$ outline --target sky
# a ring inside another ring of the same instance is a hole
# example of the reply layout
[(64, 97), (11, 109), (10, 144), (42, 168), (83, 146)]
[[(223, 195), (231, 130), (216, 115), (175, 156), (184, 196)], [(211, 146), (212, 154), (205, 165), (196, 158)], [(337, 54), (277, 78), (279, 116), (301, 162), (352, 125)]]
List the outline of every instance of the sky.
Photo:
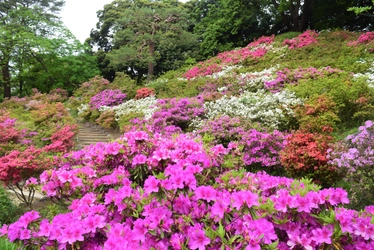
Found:
[(61, 12), (61, 19), (65, 25), (76, 37), (82, 43), (89, 37), (91, 29), (95, 28), (98, 21), (96, 14), (97, 10), (102, 10), (105, 4), (111, 3), (114, 0), (65, 0), (65, 5)]

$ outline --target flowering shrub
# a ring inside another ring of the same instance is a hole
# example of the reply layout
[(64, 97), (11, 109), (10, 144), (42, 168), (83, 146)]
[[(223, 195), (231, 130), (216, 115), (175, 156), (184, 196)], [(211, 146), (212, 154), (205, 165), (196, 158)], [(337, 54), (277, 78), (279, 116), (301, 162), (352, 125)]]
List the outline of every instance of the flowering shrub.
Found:
[(251, 169), (253, 164), (254, 167), (260, 166), (260, 169), (264, 167), (278, 168), (281, 167), (280, 160), (279, 152), (284, 149), (286, 143), (285, 139), (285, 135), (279, 131), (275, 130), (272, 133), (262, 132), (255, 129), (252, 129), (243, 134), (242, 141), (241, 143), (245, 146), (243, 150), (244, 155), (243, 160), (248, 169)]
[(232, 118), (228, 116), (224, 115), (222, 116), (216, 117), (211, 120), (204, 120), (200, 127), (196, 132), (198, 134), (203, 136), (206, 135), (210, 137), (210, 143), (215, 144), (221, 144), (226, 147), (227, 147), (230, 142), (237, 142), (241, 140), (243, 132), (251, 128), (253, 125), (243, 119), (239, 117), (234, 117)]
[(359, 38), (355, 41), (352, 41), (348, 42), (348, 45), (351, 46), (357, 46), (359, 44), (365, 44), (370, 43), (373, 39), (374, 41), (374, 32), (366, 32), (362, 34), (361, 34)]
[(8, 112), (4, 110), (0, 110), (0, 144), (6, 144), (12, 142), (14, 143), (19, 141), (21, 138), (21, 133), (15, 127), (15, 123), (17, 119), (12, 119), (10, 116), (9, 112)]
[(76, 90), (74, 94), (75, 96), (80, 98), (83, 103), (89, 103), (91, 97), (104, 90), (108, 88), (110, 83), (109, 81), (105, 79), (98, 76), (94, 76), (96, 77), (92, 78), (87, 82), (82, 83), (79, 89)]
[(49, 95), (53, 96), (56, 101), (59, 102), (63, 102), (67, 100), (68, 98), (68, 94), (67, 90), (59, 88), (55, 89), (54, 89), (49, 92)]
[[(116, 249), (121, 248), (142, 249), (161, 248), (186, 249), (218, 249), (225, 247), (232, 249), (257, 249), (264, 248), (275, 249), (306, 248), (315, 249), (335, 245), (348, 249), (353, 246), (361, 245), (370, 248), (374, 237), (371, 230), (374, 226), (369, 222), (374, 211), (369, 207), (363, 212), (359, 213), (355, 211), (339, 208), (339, 205), (348, 203), (347, 194), (344, 190), (337, 188), (322, 189), (306, 180), (298, 181), (287, 178), (270, 176), (262, 172), (254, 174), (236, 170), (208, 175), (209, 171), (221, 168), (210, 165), (212, 158), (205, 152), (202, 145), (184, 136), (168, 139), (138, 131), (125, 134), (121, 141), (87, 147), (82, 151), (73, 152), (62, 167), (44, 172), (41, 176), (44, 190), (52, 197), (69, 197), (74, 200), (70, 202), (69, 212), (55, 216), (50, 220), (45, 219), (36, 211), (27, 212), (16, 222), (2, 227), (0, 234), (8, 237), (10, 241), (20, 241), (27, 245), (34, 245), (44, 248)], [(210, 149), (213, 155), (218, 158), (228, 152), (218, 145)]]
[(306, 31), (295, 38), (291, 39), (286, 39), (283, 41), (283, 45), (287, 45), (290, 49), (301, 48), (309, 45), (313, 43), (317, 43), (317, 39), (318, 35), (315, 31), (309, 30)]
[(269, 37), (262, 37), (255, 41), (251, 43), (246, 47), (230, 51), (222, 52), (216, 56), (204, 62), (201, 62), (196, 66), (187, 71), (184, 75), (187, 79), (191, 79), (196, 77), (207, 76), (212, 75), (219, 72), (225, 68), (222, 66), (234, 65), (244, 61), (246, 58), (257, 59), (262, 57), (268, 52), (267, 45), (271, 44), (274, 40), (274, 35)]
[(125, 100), (126, 96), (126, 94), (122, 93), (121, 90), (115, 90), (107, 89), (98, 93), (92, 97), (91, 98), (89, 103), (92, 110), (93, 109), (98, 109), (103, 106), (108, 106), (110, 107), (115, 106), (120, 104)]
[(52, 166), (52, 161), (46, 154), (43, 149), (35, 148), (34, 146), (30, 146), (24, 151), (13, 150), (4, 156), (0, 157), (0, 181), (10, 189), (14, 191), (18, 198), (27, 205), (31, 206), (33, 200), (35, 189), (31, 188), (29, 190), (30, 195), (23, 193), (24, 188), (26, 180), (32, 177), (37, 177), (45, 170)]
[(132, 99), (121, 104), (113, 107), (109, 107), (103, 106), (99, 109), (100, 112), (104, 112), (108, 110), (113, 110), (115, 113), (116, 121), (117, 121), (123, 116), (133, 113), (139, 113), (144, 114), (144, 118), (146, 119), (150, 119), (157, 108), (155, 105), (156, 105), (157, 101), (155, 97), (154, 96), (150, 96), (150, 97), (143, 98), (138, 100)]
[(16, 125), (17, 119), (10, 117), (10, 112), (0, 108), (0, 157), (13, 150), (22, 150), (26, 148), (30, 145), (34, 145), (35, 137), (38, 133), (30, 131), (26, 128), (21, 128)]
[(304, 131), (322, 133), (331, 133), (334, 127), (336, 129), (337, 122), (341, 120), (339, 118), (337, 115), (337, 108), (331, 97), (324, 94), (318, 96), (312, 97), (305, 101), (304, 105), (297, 108), (295, 114), (299, 124), (299, 128)]
[(332, 136), (315, 133), (309, 133), (301, 131), (296, 131), (288, 136), (285, 148), (280, 152), (281, 158), (281, 162), (287, 172), (293, 177), (298, 178), (304, 177), (311, 178), (316, 183), (326, 186), (330, 186), (332, 185), (341, 178), (338, 170), (335, 166), (328, 164), (327, 151), (329, 148), (329, 144), (333, 142)]
[(157, 106), (157, 110), (153, 114), (151, 121), (151, 125), (155, 131), (161, 131), (165, 127), (171, 125), (179, 127), (184, 131), (188, 129), (191, 122), (194, 118), (201, 117), (204, 115), (203, 100), (196, 98), (186, 98), (178, 99), (174, 98), (172, 99), (162, 99), (158, 101)]
[(344, 173), (346, 173), (346, 180), (351, 186), (349, 191), (352, 193), (352, 200), (361, 207), (367, 204), (372, 204), (374, 201), (373, 189), (374, 185), (374, 181), (372, 175), (372, 167), (374, 164), (374, 123), (371, 121), (366, 121), (364, 125), (359, 127), (359, 130), (356, 134), (350, 135), (345, 140), (335, 144), (333, 148), (328, 150), (328, 155), (329, 163), (339, 168)]
[(136, 94), (135, 99), (141, 99), (146, 97), (153, 96), (155, 95), (154, 90), (155, 89), (145, 87), (143, 88), (141, 88), (136, 91)]
[(58, 124), (63, 124), (67, 123), (72, 122), (72, 119), (62, 103), (59, 102), (55, 103), (43, 103), (34, 107), (36, 108), (30, 111), (35, 124), (40, 127), (44, 127), (55, 126)]
[(115, 119), (115, 112), (112, 110), (106, 110), (108, 111), (101, 112), (99, 118), (96, 119), (96, 123), (103, 127), (107, 129), (111, 128), (115, 128), (117, 127), (117, 123)]
[(59, 129), (53, 133), (50, 139), (52, 143), (42, 148), (47, 152), (66, 153), (74, 147), (74, 143), (73, 138), (77, 129), (77, 125), (65, 125), (63, 128)]
[(273, 92), (277, 92), (284, 88), (286, 84), (297, 85), (299, 80), (304, 79), (313, 79), (326, 77), (331, 75), (335, 73), (340, 73), (344, 71), (342, 71), (328, 66), (320, 69), (313, 68), (315, 67), (311, 67), (304, 69), (299, 67), (298, 69), (291, 70), (287, 68), (277, 72), (277, 78), (273, 80), (267, 81), (264, 82), (265, 88)]
[(287, 90), (274, 94), (265, 92), (264, 90), (259, 90), (255, 93), (247, 92), (238, 97), (233, 96), (231, 97), (224, 96), (216, 101), (204, 103), (205, 113), (206, 117), (211, 118), (220, 115), (227, 115), (231, 117), (239, 116), (254, 122), (259, 122), (264, 126), (268, 126), (272, 128), (277, 128), (281, 126), (286, 126), (289, 117), (293, 117), (294, 113), (292, 107), (303, 103), (293, 93)]

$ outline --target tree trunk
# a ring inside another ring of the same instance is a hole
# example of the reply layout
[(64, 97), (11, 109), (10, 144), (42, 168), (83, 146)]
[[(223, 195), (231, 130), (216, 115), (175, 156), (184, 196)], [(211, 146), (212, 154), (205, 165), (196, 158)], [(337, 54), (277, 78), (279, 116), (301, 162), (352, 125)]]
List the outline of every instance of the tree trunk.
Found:
[(150, 41), (149, 46), (149, 53), (152, 59), (153, 60), (148, 62), (148, 67), (147, 80), (148, 82), (152, 80), (154, 72), (154, 65), (153, 61), (154, 53), (155, 46), (153, 41)]
[(10, 79), (9, 64), (6, 64), (2, 65), (2, 75), (3, 81), (4, 95), (4, 99), (11, 98), (11, 92)]
[(19, 85), (19, 97), (22, 97), (23, 87), (23, 80), (20, 80)]
[(302, 16), (300, 22), (300, 28), (303, 32), (304, 31), (309, 28), (310, 20), (311, 17), (313, 13), (314, 1), (315, 0), (305, 0), (304, 3), (302, 12)]
[(297, 1), (295, 4), (291, 3), (290, 9), (291, 13), (291, 17), (292, 21), (293, 31), (301, 32), (302, 30), (299, 29), (301, 28), (300, 21), (300, 15), (299, 11), (301, 10), (300, 7), (300, 1)]

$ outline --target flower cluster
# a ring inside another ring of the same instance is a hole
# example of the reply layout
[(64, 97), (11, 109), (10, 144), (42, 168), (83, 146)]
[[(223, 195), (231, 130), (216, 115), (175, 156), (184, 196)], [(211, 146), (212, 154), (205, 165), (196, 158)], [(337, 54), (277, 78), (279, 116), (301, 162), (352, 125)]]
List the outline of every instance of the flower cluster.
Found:
[(186, 131), (194, 118), (202, 117), (204, 114), (203, 100), (196, 98), (183, 98), (181, 99), (173, 98), (171, 99), (162, 99), (158, 100), (157, 106), (157, 110), (154, 112), (150, 123), (153, 128), (153, 131), (157, 131), (160, 132), (164, 128), (171, 125), (179, 127), (181, 130)]
[(122, 103), (126, 98), (126, 94), (122, 93), (122, 91), (120, 90), (115, 90), (107, 89), (98, 93), (92, 97), (91, 98), (89, 103), (92, 110), (93, 109), (98, 109), (103, 106), (108, 106), (110, 107), (118, 105)]
[(291, 70), (287, 68), (283, 69), (284, 70), (277, 71), (277, 76), (274, 80), (266, 81), (264, 82), (265, 88), (273, 92), (277, 92), (284, 88), (285, 84), (296, 85), (300, 79), (314, 79), (326, 77), (331, 75), (335, 73), (340, 73), (344, 71), (337, 69), (328, 66), (320, 69), (313, 68), (315, 67), (303, 68), (299, 67), (298, 69)]
[(141, 88), (136, 91), (136, 94), (135, 99), (140, 99), (151, 96), (155, 96), (154, 89), (145, 87), (143, 88)]
[(244, 146), (243, 152), (244, 154), (243, 160), (245, 165), (249, 166), (251, 165), (260, 164), (261, 167), (281, 167), (280, 158), (279, 152), (284, 149), (286, 142), (284, 134), (279, 131), (275, 130), (272, 133), (262, 132), (255, 129), (251, 129), (244, 134), (242, 138), (242, 143)]
[(374, 41), (374, 32), (366, 32), (362, 34), (361, 34), (359, 38), (355, 41), (352, 41), (348, 42), (348, 45), (351, 46), (357, 46), (359, 44), (365, 44), (370, 43), (373, 39)]
[(188, 79), (191, 79), (196, 77), (207, 76), (211, 75), (216, 74), (225, 68), (222, 66), (235, 65), (243, 61), (248, 58), (257, 59), (262, 57), (268, 52), (267, 45), (272, 44), (274, 40), (274, 35), (269, 37), (262, 37), (255, 41), (251, 43), (246, 47), (220, 53), (216, 56), (204, 62), (201, 62), (196, 66), (193, 67), (183, 75)]
[(313, 43), (317, 43), (317, 39), (318, 35), (315, 31), (311, 30), (308, 30), (306, 31), (295, 38), (291, 39), (286, 39), (283, 41), (283, 45), (287, 45), (290, 49), (301, 48), (309, 45)]
[(333, 138), (329, 135), (315, 133), (311, 133), (300, 131), (296, 131), (288, 136), (285, 148), (280, 152), (282, 165), (291, 176), (296, 178), (305, 177), (312, 179), (316, 183), (326, 186), (329, 186), (341, 178), (339, 171), (332, 165), (328, 164), (327, 152), (329, 148), (329, 144), (333, 143)]
[(232, 249), (250, 249), (273, 248), (283, 249), (298, 248), (316, 249), (328, 245), (337, 244), (344, 248), (359, 245), (371, 246), (374, 236), (370, 220), (373, 210), (369, 206), (364, 214), (338, 207), (348, 202), (347, 193), (339, 188), (321, 189), (317, 186), (305, 180), (298, 181), (283, 177), (269, 176), (263, 172), (253, 173), (246, 173), (236, 169), (228, 171), (221, 167), (212, 165), (214, 158), (227, 154), (229, 150), (217, 145), (207, 150), (212, 151), (213, 157), (206, 153), (202, 144), (181, 135), (173, 139), (169, 139), (139, 131), (124, 134), (123, 138), (117, 142), (93, 145), (68, 155), (58, 168), (44, 172), (41, 176), (44, 191), (53, 197), (59, 197), (70, 203), (69, 212), (55, 216), (50, 220), (42, 218), (36, 211), (28, 212), (13, 224), (3, 226), (0, 231), (0, 235), (5, 235), (12, 241), (18, 241), (43, 248), (115, 249), (119, 246), (134, 249), (149, 248), (164, 249), (219, 249), (223, 246)]
[(372, 166), (374, 165), (374, 147), (373, 143), (374, 137), (374, 123), (369, 120), (363, 126), (359, 127), (359, 130), (356, 134), (350, 135), (343, 141), (336, 143), (333, 148), (328, 150), (328, 155), (329, 163), (341, 169), (342, 172), (346, 174), (346, 179), (351, 185), (351, 193), (355, 202), (360, 203), (357, 199), (357, 194), (363, 194), (366, 199), (363, 203), (370, 203), (374, 202), (373, 189)]
[(157, 101), (155, 97), (156, 96), (148, 96), (150, 97), (143, 98), (138, 100), (132, 99), (121, 104), (113, 107), (109, 107), (105, 106), (100, 107), (99, 111), (102, 112), (109, 110), (113, 110), (115, 113), (116, 119), (117, 121), (123, 116), (127, 115), (131, 113), (140, 113), (144, 114), (144, 118), (148, 120), (149, 119), (150, 119), (157, 108), (155, 105), (156, 105)]
[(287, 122), (287, 117), (295, 115), (291, 107), (302, 104), (302, 101), (296, 97), (293, 93), (287, 90), (274, 94), (265, 92), (264, 90), (259, 90), (255, 93), (247, 92), (238, 97), (233, 96), (231, 97), (225, 96), (215, 101), (204, 103), (205, 110), (207, 118), (212, 118), (219, 115), (227, 115), (231, 117), (239, 116), (248, 119), (253, 122), (259, 122), (265, 126), (268, 126), (272, 128), (276, 128), (283, 123)]

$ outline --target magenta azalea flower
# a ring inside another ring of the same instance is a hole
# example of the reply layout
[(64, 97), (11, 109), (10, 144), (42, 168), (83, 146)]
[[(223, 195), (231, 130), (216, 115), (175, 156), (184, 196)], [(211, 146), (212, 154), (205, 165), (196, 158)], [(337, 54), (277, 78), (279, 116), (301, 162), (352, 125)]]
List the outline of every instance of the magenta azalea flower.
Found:
[(188, 247), (189, 245), (190, 249), (194, 249), (205, 250), (205, 246), (209, 244), (210, 243), (210, 239), (207, 237), (206, 237), (204, 232), (199, 224), (195, 224), (194, 226), (189, 228), (187, 234), (189, 238)]

